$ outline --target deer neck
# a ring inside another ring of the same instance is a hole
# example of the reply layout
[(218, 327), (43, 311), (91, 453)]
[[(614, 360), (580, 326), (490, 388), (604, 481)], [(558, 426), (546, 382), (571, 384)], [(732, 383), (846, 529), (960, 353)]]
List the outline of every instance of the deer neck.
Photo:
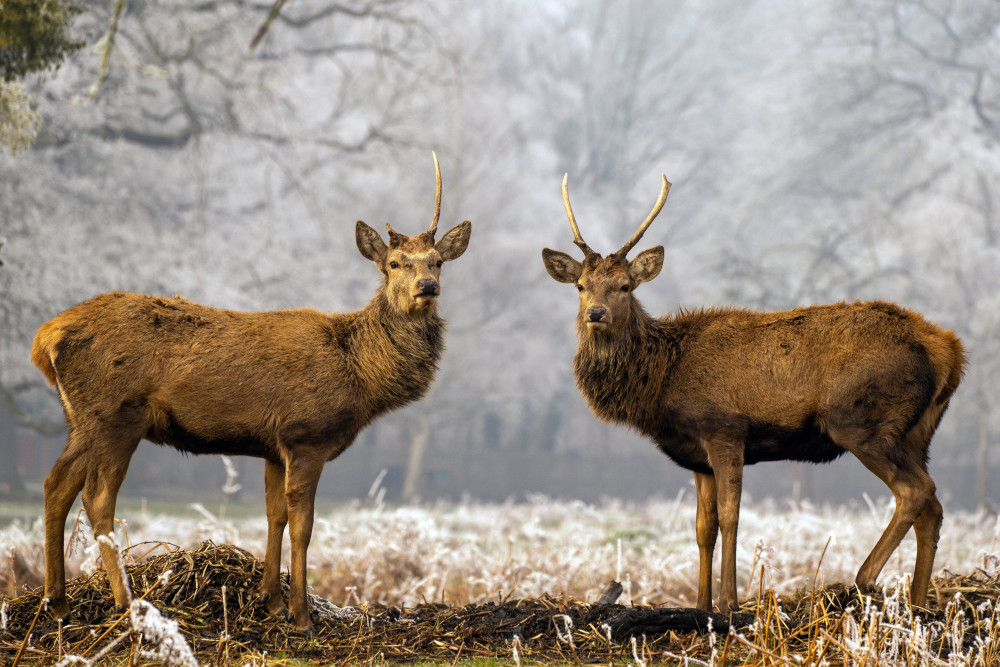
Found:
[(636, 299), (632, 299), (630, 311), (620, 331), (612, 335), (593, 335), (587, 331), (582, 316), (578, 321), (579, 346), (574, 359), (574, 369), (578, 387), (597, 416), (606, 421), (626, 424), (647, 433), (655, 427), (657, 405), (666, 390), (670, 372), (676, 358), (680, 339), (671, 323), (651, 318)]
[(361, 387), (369, 399), (372, 416), (404, 405), (420, 398), (426, 393), (434, 377), (443, 348), (444, 321), (439, 317), (434, 304), (424, 311), (406, 314), (391, 306), (384, 290), (380, 289), (366, 307), (357, 313), (355, 332), (357, 342), (354, 366)]

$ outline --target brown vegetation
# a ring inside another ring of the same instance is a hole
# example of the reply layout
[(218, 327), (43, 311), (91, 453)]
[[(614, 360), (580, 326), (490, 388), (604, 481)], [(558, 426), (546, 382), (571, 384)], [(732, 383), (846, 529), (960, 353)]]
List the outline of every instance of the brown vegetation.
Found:
[[(496, 656), (503, 658), (557, 659), (573, 663), (629, 664), (683, 656), (713, 664), (767, 665), (832, 663), (863, 660), (868, 664), (933, 664), (933, 657), (960, 656), (960, 664), (994, 664), (1000, 639), (993, 631), (1000, 581), (982, 572), (966, 577), (949, 576), (933, 580), (936, 595), (926, 610), (913, 610), (892, 591), (863, 597), (856, 588), (839, 585), (778, 597), (768, 590), (743, 603), (730, 628), (727, 617), (688, 610), (592, 603), (572, 598), (543, 596), (536, 599), (505, 599), (462, 606), (428, 603), (409, 608), (379, 605), (340, 609), (316, 599), (316, 636), (306, 637), (271, 617), (250, 584), (262, 574), (264, 565), (240, 549), (205, 542), (199, 549), (155, 556), (128, 569), (134, 591), (177, 623), (179, 631), (202, 664), (255, 664), (257, 657), (270, 664), (281, 656), (323, 664), (381, 659), (406, 662), (428, 659), (451, 662), (461, 657)], [(9, 602), (6, 625), (0, 632), (0, 660), (7, 664), (22, 650), (23, 662), (46, 662), (69, 654), (91, 659), (111, 645), (110, 657), (151, 649), (149, 640), (130, 632), (127, 614), (107, 616), (113, 597), (104, 571), (71, 581), (67, 591), (77, 613), (62, 627), (38, 613), (43, 601), (38, 589)]]

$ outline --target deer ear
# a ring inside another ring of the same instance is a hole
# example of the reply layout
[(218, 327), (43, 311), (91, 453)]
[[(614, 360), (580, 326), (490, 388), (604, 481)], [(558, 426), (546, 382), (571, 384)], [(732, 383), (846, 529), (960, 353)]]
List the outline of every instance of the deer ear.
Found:
[(359, 251), (364, 257), (380, 265), (385, 259), (387, 251), (387, 247), (385, 243), (374, 229), (359, 219), (356, 224), (356, 241)]
[(471, 222), (466, 220), (453, 228), (446, 234), (435, 244), (435, 248), (441, 256), (443, 261), (449, 261), (460, 257), (466, 250), (470, 239), (471, 231)]
[(568, 283), (576, 283), (579, 279), (582, 273), (582, 263), (565, 253), (545, 248), (542, 252), (543, 263), (547, 271), (552, 278), (559, 282)]
[(657, 276), (662, 268), (664, 257), (664, 247), (661, 245), (649, 249), (642, 252), (629, 262), (628, 267), (628, 271), (631, 278), (637, 284), (651, 280)]

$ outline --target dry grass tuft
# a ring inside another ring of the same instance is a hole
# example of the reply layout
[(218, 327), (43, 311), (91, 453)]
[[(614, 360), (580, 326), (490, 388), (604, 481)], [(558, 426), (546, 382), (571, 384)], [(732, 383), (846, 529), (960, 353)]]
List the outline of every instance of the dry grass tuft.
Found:
[[(926, 610), (910, 609), (903, 587), (867, 597), (851, 587), (837, 585), (780, 596), (767, 589), (745, 602), (729, 633), (725, 616), (694, 611), (613, 604), (588, 604), (576, 599), (550, 596), (455, 606), (438, 603), (403, 608), (373, 604), (346, 612), (314, 599), (315, 637), (299, 634), (286, 623), (267, 616), (255, 590), (262, 573), (262, 563), (242, 549), (206, 542), (193, 551), (174, 550), (128, 567), (134, 594), (174, 622), (200, 662), (214, 664), (283, 656), (325, 663), (379, 659), (408, 662), (426, 659), (451, 661), (459, 657), (498, 656), (512, 660), (515, 646), (520, 660), (556, 659), (574, 663), (635, 664), (676, 658), (693, 664), (724, 665), (847, 664), (890, 665), (916, 664), (989, 665), (1000, 659), (1000, 633), (997, 628), (998, 577), (981, 571), (969, 576), (951, 575), (934, 580), (934, 598)], [(40, 590), (33, 590), (7, 602), (5, 627), (0, 633), (0, 661), (7, 665), (23, 650), (21, 662), (55, 661), (69, 654), (91, 660), (103, 650), (120, 659), (148, 648), (130, 626), (127, 611), (117, 613), (104, 571), (70, 580), (67, 590), (75, 617), (61, 628), (45, 615)]]

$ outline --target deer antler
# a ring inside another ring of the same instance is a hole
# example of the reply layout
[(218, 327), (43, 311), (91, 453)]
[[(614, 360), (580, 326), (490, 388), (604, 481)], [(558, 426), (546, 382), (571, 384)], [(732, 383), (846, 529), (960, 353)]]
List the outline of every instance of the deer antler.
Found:
[(622, 247), (616, 254), (624, 257), (638, 242), (642, 237), (644, 233), (663, 208), (672, 184), (667, 179), (665, 174), (661, 174), (662, 178), (662, 188), (658, 199), (652, 210), (629, 241), (625, 243)]
[(574, 243), (584, 252), (585, 256), (596, 254), (586, 243), (582, 238), (569, 200), (568, 189), (568, 173), (565, 173), (562, 185), (562, 194), (564, 206), (567, 215), (574, 234)]
[(441, 210), (442, 188), (442, 181), (440, 167), (436, 153), (432, 151), (435, 166), (436, 180), (436, 194), (434, 216), (430, 227), (427, 232), (430, 236), (432, 241), (436, 232)]
[(385, 226), (387, 230), (390, 242), (390, 247), (395, 248), (404, 242), (407, 237), (404, 235), (397, 232), (392, 228), (390, 223), (386, 222)]

